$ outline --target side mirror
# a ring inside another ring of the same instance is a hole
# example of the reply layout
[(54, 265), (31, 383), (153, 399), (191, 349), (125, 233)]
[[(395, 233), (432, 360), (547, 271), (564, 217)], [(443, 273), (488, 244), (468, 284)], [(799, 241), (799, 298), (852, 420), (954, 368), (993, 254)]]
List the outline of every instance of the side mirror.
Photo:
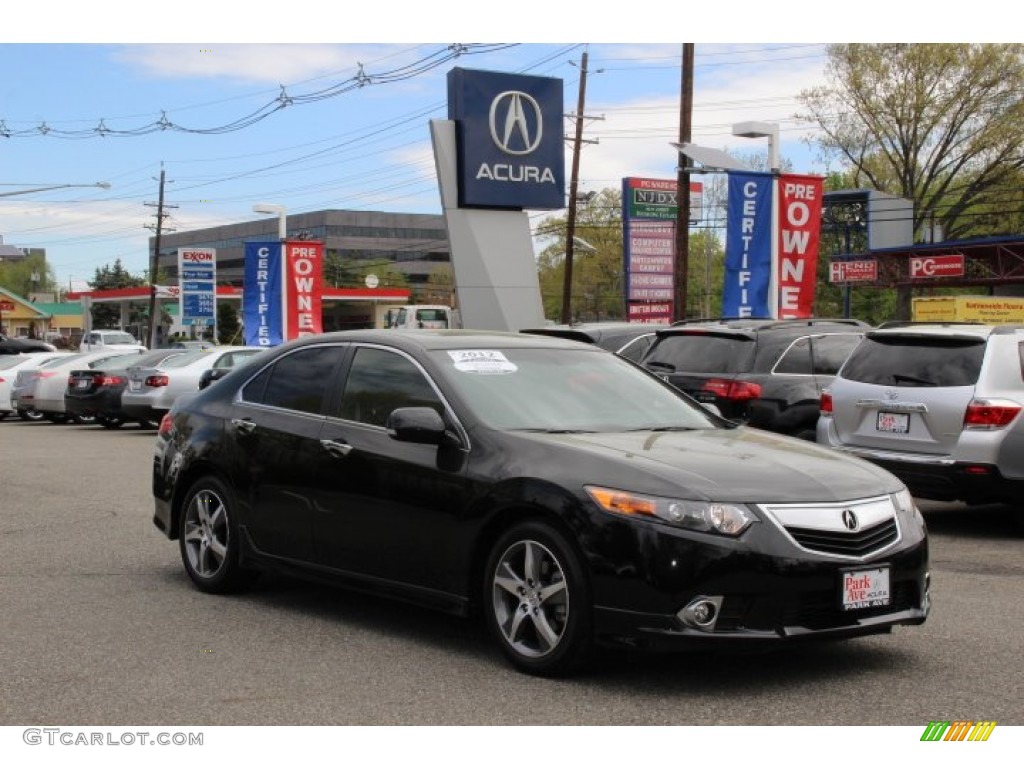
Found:
[(404, 442), (439, 445), (445, 441), (447, 432), (446, 426), (442, 418), (434, 409), (426, 407), (406, 407), (396, 409), (390, 413), (384, 426), (391, 438)]
[(199, 382), (199, 389), (201, 390), (206, 388), (211, 384), (227, 375), (231, 369), (222, 368), (218, 369), (208, 369), (202, 373)]

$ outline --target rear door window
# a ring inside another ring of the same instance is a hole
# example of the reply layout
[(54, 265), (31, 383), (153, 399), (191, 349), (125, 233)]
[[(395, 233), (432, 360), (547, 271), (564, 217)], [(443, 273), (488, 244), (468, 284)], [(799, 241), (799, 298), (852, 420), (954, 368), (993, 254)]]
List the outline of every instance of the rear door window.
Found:
[(862, 340), (863, 336), (859, 334), (832, 334), (828, 335), (812, 337), (813, 358), (814, 374), (835, 376), (845, 361)]
[(918, 336), (880, 336), (866, 337), (851, 355), (841, 371), (844, 379), (870, 384), (905, 387), (952, 387), (971, 386), (977, 383), (986, 347), (984, 339), (967, 339)]
[(809, 337), (802, 337), (793, 342), (773, 369), (775, 374), (797, 374), (808, 375), (812, 373), (811, 356), (811, 342)]
[(243, 388), (243, 399), (269, 406), (314, 414), (320, 413), (332, 382), (332, 374), (343, 353), (343, 347), (325, 346), (302, 349), (282, 357)]

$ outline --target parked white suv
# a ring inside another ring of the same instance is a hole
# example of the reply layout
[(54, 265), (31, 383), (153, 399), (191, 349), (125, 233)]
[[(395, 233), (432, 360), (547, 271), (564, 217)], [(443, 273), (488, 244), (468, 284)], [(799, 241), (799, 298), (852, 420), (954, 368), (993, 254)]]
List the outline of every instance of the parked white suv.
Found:
[(108, 349), (124, 348), (128, 351), (139, 347), (140, 343), (128, 332), (117, 330), (94, 330), (83, 335), (79, 348), (81, 352), (94, 351), (102, 351)]
[(965, 323), (924, 324), (894, 323), (867, 332), (822, 397), (816, 441), (881, 465), (901, 478), (915, 496), (932, 499), (974, 502), (1020, 500), (1024, 484), (1024, 326), (989, 326)]

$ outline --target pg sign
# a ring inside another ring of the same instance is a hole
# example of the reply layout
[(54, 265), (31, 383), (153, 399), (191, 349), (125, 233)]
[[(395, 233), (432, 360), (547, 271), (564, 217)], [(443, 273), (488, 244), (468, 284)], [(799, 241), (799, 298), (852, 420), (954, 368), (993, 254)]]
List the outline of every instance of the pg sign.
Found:
[(953, 277), (962, 277), (965, 273), (965, 263), (963, 254), (954, 254), (950, 255), (928, 256), (910, 257), (909, 271), (911, 279), (926, 278)]
[(466, 208), (491, 208), (509, 210), (549, 210), (565, 208), (565, 179), (562, 81), (558, 79), (454, 68), (448, 74), (449, 119), (455, 122), (459, 206)]

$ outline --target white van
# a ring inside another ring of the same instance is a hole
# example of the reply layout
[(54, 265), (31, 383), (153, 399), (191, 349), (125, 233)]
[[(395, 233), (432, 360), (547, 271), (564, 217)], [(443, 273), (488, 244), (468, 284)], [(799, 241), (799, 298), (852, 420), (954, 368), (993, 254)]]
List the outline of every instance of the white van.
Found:
[(406, 305), (399, 308), (393, 313), (389, 327), (393, 328), (414, 329), (443, 329), (459, 327), (458, 319), (455, 312), (452, 308), (442, 305)]
[(108, 349), (125, 348), (127, 351), (141, 347), (140, 343), (128, 332), (117, 330), (94, 330), (83, 335), (79, 348), (80, 352), (102, 351)]

